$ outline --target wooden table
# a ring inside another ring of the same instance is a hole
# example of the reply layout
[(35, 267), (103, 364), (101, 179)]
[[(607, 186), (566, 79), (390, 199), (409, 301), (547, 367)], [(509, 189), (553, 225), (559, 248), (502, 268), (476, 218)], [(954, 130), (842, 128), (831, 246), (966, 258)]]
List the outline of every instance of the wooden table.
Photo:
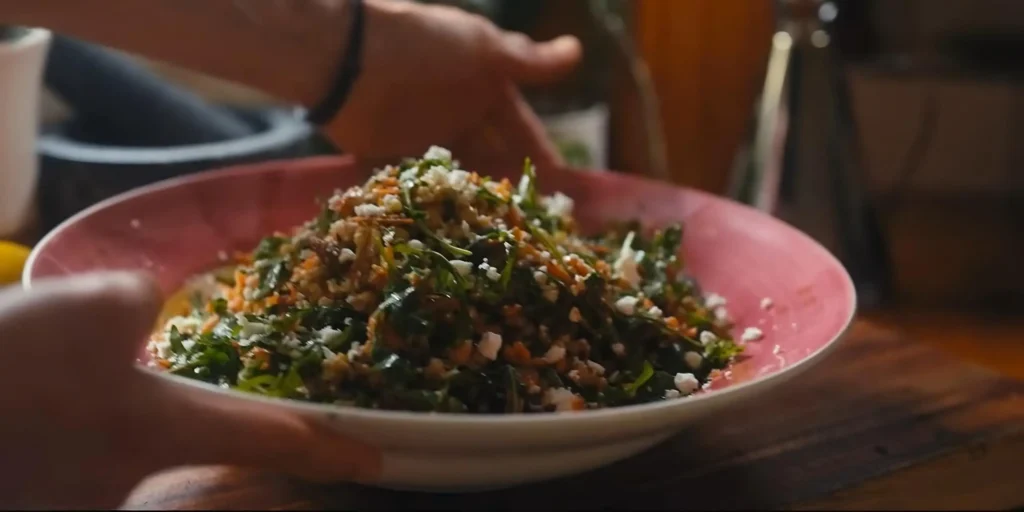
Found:
[[(859, 321), (843, 344), (817, 367), (730, 415), (695, 425), (676, 438), (632, 459), (580, 476), (502, 491), (465, 495), (445, 495), (393, 492), (348, 485), (318, 486), (290, 480), (279, 475), (220, 468), (186, 468), (154, 476), (139, 487), (124, 506), (141, 509), (166, 508), (356, 509), (445, 508), (514, 509), (541, 508), (801, 508), (805, 509), (934, 508), (1005, 509), (1024, 506), (1024, 380), (974, 364), (891, 328), (891, 316)], [(1024, 362), (1021, 330), (1004, 333), (1016, 348), (1010, 366)], [(923, 326), (902, 331), (941, 338), (943, 332)]]

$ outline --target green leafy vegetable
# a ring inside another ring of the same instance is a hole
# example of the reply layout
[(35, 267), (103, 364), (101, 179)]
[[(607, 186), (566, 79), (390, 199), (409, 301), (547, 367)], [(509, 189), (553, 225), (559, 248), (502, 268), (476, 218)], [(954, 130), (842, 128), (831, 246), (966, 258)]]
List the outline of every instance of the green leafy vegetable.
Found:
[(634, 396), (640, 388), (642, 386), (654, 375), (654, 367), (645, 359), (642, 371), (636, 380), (624, 387), (624, 389), (629, 396)]

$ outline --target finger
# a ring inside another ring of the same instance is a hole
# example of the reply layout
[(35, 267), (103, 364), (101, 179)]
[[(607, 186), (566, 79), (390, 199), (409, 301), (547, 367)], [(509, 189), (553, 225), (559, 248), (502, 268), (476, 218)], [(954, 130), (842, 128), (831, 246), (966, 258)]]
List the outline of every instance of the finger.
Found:
[(12, 349), (45, 353), (61, 354), (62, 359), (74, 356), (87, 358), (80, 364), (121, 364), (136, 357), (139, 347), (147, 337), (161, 308), (162, 298), (158, 287), (148, 276), (139, 273), (123, 272), (108, 272), (39, 281), (30, 290), (6, 292), (0, 296), (0, 329), (13, 339), (29, 340), (35, 343), (12, 344)]
[(163, 433), (161, 441), (164, 466), (220, 464), (281, 471), (308, 479), (327, 482), (336, 481), (372, 482), (379, 477), (381, 466), (380, 450), (340, 434), (328, 425), (317, 422), (312, 416), (304, 417), (293, 411), (259, 402), (239, 399), (228, 395), (217, 395), (198, 389), (170, 382), (149, 373), (152, 395), (159, 398), (157, 409), (150, 417), (161, 424), (153, 428)]
[(490, 122), (500, 134), (504, 141), (507, 151), (513, 154), (520, 161), (527, 156), (539, 167), (559, 166), (564, 164), (562, 158), (556, 147), (547, 135), (544, 125), (515, 87), (508, 83), (503, 92), (503, 97), (489, 118)]
[(548, 83), (561, 79), (574, 69), (582, 57), (582, 47), (578, 39), (572, 36), (562, 36), (547, 42), (536, 42), (521, 33), (511, 32), (502, 32), (499, 38), (498, 50), (496, 54), (496, 65), (514, 82), (525, 85), (536, 85)]

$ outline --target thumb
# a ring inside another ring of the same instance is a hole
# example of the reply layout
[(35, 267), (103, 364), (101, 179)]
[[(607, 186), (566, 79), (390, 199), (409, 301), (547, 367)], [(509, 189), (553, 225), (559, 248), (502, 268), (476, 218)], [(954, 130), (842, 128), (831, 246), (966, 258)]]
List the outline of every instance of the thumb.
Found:
[(26, 291), (11, 291), (0, 295), (0, 331), (4, 338), (25, 340), (21, 343), (12, 343), (11, 350), (31, 352), (42, 357), (52, 354), (62, 360), (77, 360), (82, 364), (109, 367), (135, 359), (142, 344), (151, 330), (161, 306), (161, 294), (155, 283), (143, 274), (124, 272), (105, 272), (64, 278), (48, 279), (39, 282)]
[(547, 42), (535, 42), (524, 34), (513, 32), (503, 32), (499, 37), (499, 46), (497, 54), (497, 64), (513, 82), (523, 85), (540, 85), (558, 80), (570, 73), (577, 65), (582, 55), (582, 47), (578, 39), (573, 36), (562, 36)]
[(177, 384), (141, 369), (150, 396), (148, 417), (153, 431), (161, 433), (160, 457), (163, 466), (219, 464), (286, 472), (305, 479), (324, 482), (350, 481), (372, 482), (380, 475), (381, 455), (376, 448), (345, 436), (313, 413), (301, 413), (296, 410), (259, 401), (243, 399), (222, 393), (211, 393), (194, 386)]

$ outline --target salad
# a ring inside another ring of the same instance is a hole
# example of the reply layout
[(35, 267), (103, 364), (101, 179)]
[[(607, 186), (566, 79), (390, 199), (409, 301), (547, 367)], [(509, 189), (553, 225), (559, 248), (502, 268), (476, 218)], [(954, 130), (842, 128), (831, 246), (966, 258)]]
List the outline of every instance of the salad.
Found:
[(449, 413), (535, 413), (584, 410), (683, 398), (699, 392), (713, 374), (725, 368), (742, 347), (731, 338), (720, 298), (704, 297), (695, 281), (686, 275), (679, 251), (683, 230), (678, 224), (649, 230), (634, 222), (611, 226), (597, 235), (580, 234), (573, 217), (573, 201), (564, 194), (540, 195), (535, 170), (528, 159), (518, 185), (461, 169), (448, 150), (432, 146), (422, 158), (379, 169), (362, 185), (334, 193), (317, 216), (290, 232), (270, 235), (228, 271), (212, 274), (214, 286), (154, 333), (148, 345), (151, 367), (174, 374), (258, 395), (368, 408)]

